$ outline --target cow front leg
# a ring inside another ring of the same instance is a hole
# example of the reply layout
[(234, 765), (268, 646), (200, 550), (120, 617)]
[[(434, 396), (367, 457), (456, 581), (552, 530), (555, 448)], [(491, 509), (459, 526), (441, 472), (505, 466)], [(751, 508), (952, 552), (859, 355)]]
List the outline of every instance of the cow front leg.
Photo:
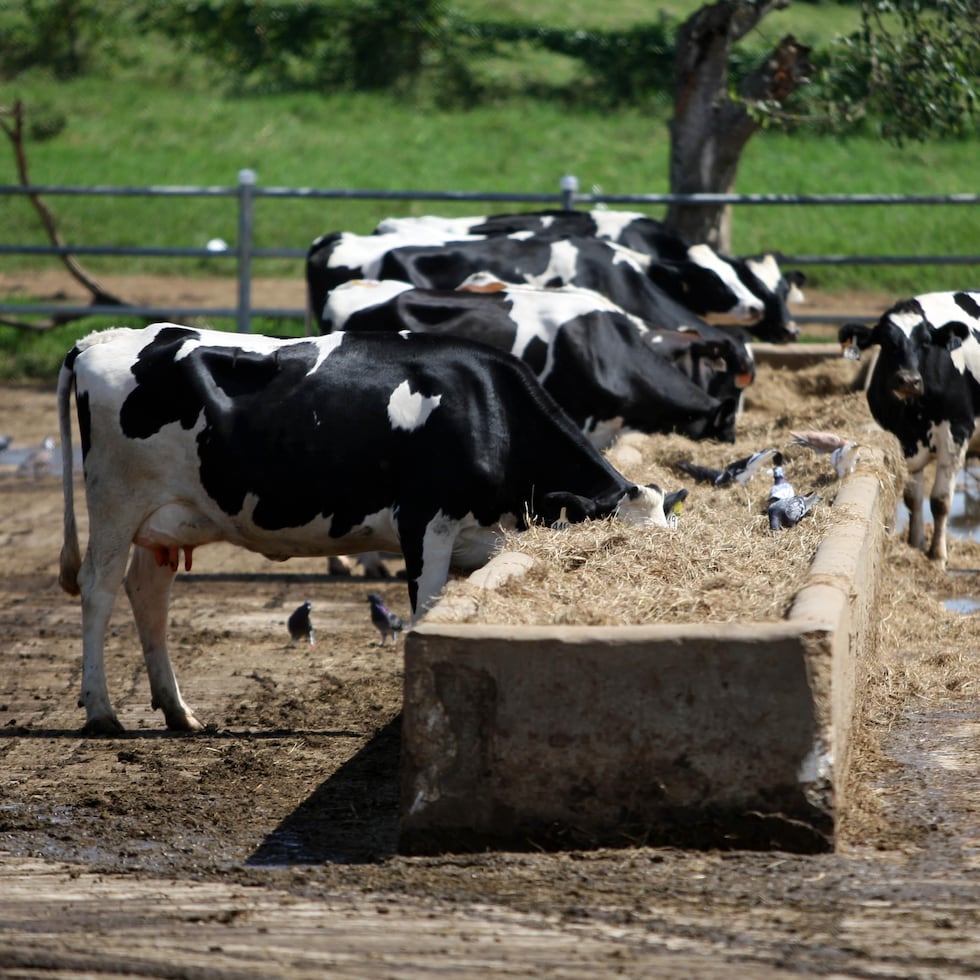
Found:
[(903, 501), (909, 513), (909, 525), (907, 539), (910, 546), (919, 550), (923, 550), (925, 546), (923, 503), (923, 485), (924, 471), (920, 469), (914, 472), (910, 472), (904, 485), (903, 496)]
[(947, 523), (953, 500), (957, 475), (964, 466), (967, 448), (967, 442), (960, 445), (953, 443), (941, 447), (938, 453), (935, 478), (930, 496), (930, 508), (933, 519), (933, 533), (928, 553), (928, 557), (945, 565), (948, 557), (947, 548)]
[(125, 581), (125, 588), (132, 607), (141, 643), (150, 685), (152, 707), (163, 711), (168, 729), (180, 731), (198, 731), (205, 728), (181, 696), (167, 646), (166, 636), (171, 586), (175, 576), (175, 568), (166, 563), (160, 564), (152, 552), (136, 545)]
[(81, 597), (83, 644), (82, 683), (78, 705), (86, 710), (86, 720), (82, 731), (91, 734), (114, 734), (123, 730), (110, 701), (104, 663), (104, 644), (108, 624), (125, 567), (128, 547), (114, 553), (108, 550), (95, 557), (90, 545), (83, 561), (78, 578)]
[(399, 521), (400, 537), (409, 585), (409, 591), (413, 614), (412, 619), (413, 625), (436, 601), (448, 579), (452, 560), (453, 546), (458, 530), (457, 522), (445, 518), (440, 514), (428, 521), (420, 534), (405, 530), (403, 520)]

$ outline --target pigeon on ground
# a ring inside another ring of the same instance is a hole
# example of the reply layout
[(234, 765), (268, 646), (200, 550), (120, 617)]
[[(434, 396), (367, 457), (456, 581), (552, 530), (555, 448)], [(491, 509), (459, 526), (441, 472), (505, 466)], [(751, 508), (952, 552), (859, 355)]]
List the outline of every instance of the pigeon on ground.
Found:
[(55, 443), (54, 439), (49, 436), (43, 440), (42, 444), (31, 452), (18, 467), (18, 474), (36, 477), (50, 474), (53, 466)]
[(707, 482), (717, 486), (723, 486), (735, 482), (743, 486), (756, 476), (766, 465), (782, 465), (782, 454), (774, 449), (765, 449), (728, 464), (723, 470), (703, 466), (687, 461), (677, 461), (676, 466), (700, 482)]
[(793, 444), (807, 446), (823, 456), (829, 454), (831, 462), (840, 479), (854, 471), (857, 463), (857, 456), (858, 444), (835, 433), (823, 431), (791, 432), (794, 437)]
[(778, 499), (769, 504), (768, 511), (770, 530), (776, 531), (785, 528), (795, 527), (803, 517), (810, 512), (815, 505), (821, 501), (822, 497), (815, 493), (805, 495), (795, 495), (782, 500)]
[(9, 447), (13, 440), (13, 437), (9, 435), (0, 435), (0, 452), (4, 451)]
[(372, 591), (367, 598), (371, 605), (371, 621), (381, 634), (381, 642), (383, 646), (390, 634), (392, 644), (397, 643), (397, 635), (404, 627), (404, 622), (400, 617), (385, 606), (382, 596)]
[(312, 607), (311, 601), (307, 600), (288, 617), (287, 626), (291, 639), (290, 646), (295, 646), (298, 641), (307, 639), (311, 647), (315, 645), (314, 630), (310, 618), (310, 614)]
[(783, 500), (796, 495), (795, 490), (786, 478), (783, 470), (781, 466), (777, 465), (773, 467), (773, 481), (770, 491), (768, 500), (769, 504), (776, 500)]
[(676, 528), (681, 511), (682, 512), (684, 504), (689, 492), (686, 488), (681, 488), (677, 490), (665, 495), (663, 506), (664, 513), (667, 520), (667, 524), (671, 529)]

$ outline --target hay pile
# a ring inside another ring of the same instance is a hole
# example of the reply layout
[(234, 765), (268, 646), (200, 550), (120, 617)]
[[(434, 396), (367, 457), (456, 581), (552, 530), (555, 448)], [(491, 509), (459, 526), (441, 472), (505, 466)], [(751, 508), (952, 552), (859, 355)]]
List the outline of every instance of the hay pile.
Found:
[[(679, 436), (626, 436), (609, 450), (610, 460), (634, 482), (655, 482), (668, 491), (687, 486), (690, 493), (676, 530), (627, 528), (613, 521), (586, 522), (558, 532), (540, 526), (508, 537), (504, 548), (527, 553), (535, 563), (526, 575), (494, 590), (480, 590), (461, 579), (449, 583), (445, 595), (470, 599), (476, 611), (464, 621), (503, 624), (568, 625), (638, 625), (663, 622), (690, 623), (779, 620), (786, 612), (806, 577), (817, 546), (841, 515), (831, 507), (840, 482), (827, 457), (793, 444), (792, 430), (830, 430), (868, 447), (859, 466), (867, 471), (874, 460), (885, 459), (875, 472), (886, 492), (885, 513), (894, 513), (899, 477), (905, 472), (896, 441), (873, 423), (863, 393), (851, 390), (856, 370), (852, 361), (835, 359), (801, 370), (761, 366), (746, 403), (736, 444), (695, 442)], [(757, 450), (772, 447), (783, 451), (785, 475), (799, 493), (819, 492), (825, 500), (794, 529), (771, 533), (765, 511), (772, 476), (768, 470), (744, 487), (736, 485), (718, 488), (696, 482), (672, 465), (680, 458), (717, 468)]]

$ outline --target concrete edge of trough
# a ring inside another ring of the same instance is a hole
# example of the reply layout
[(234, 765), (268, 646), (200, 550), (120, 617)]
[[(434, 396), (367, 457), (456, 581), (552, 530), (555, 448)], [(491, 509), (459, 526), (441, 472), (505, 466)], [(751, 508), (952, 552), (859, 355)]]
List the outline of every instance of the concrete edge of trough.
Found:
[[(783, 621), (599, 627), (523, 626), (463, 623), (472, 611), (465, 597), (442, 600), (406, 637), (401, 779), (401, 850), (410, 853), (502, 848), (620, 845), (639, 840), (697, 846), (773, 846), (791, 850), (825, 850), (834, 847), (837, 816), (845, 796), (853, 726), (875, 628), (874, 601), (885, 536), (879, 479), (861, 466), (841, 483), (832, 505), (839, 517), (818, 547), (805, 582)], [(490, 589), (530, 568), (529, 556), (505, 551), (469, 578), (472, 585)]]

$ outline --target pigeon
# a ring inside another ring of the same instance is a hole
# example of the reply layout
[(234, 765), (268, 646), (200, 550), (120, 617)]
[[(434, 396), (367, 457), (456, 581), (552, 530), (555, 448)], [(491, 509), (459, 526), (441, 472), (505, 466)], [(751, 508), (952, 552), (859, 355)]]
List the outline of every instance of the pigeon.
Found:
[(382, 596), (372, 591), (367, 598), (371, 605), (371, 621), (381, 634), (381, 642), (383, 646), (390, 634), (392, 644), (397, 643), (397, 635), (404, 627), (404, 622), (400, 617), (385, 606)]
[(41, 445), (28, 454), (18, 467), (17, 474), (38, 477), (51, 473), (54, 458), (55, 440), (49, 436), (43, 440)]
[(840, 479), (854, 471), (857, 463), (857, 456), (858, 444), (834, 433), (823, 431), (808, 431), (799, 433), (795, 432), (790, 433), (794, 436), (793, 444), (806, 446), (812, 449), (820, 455), (830, 455), (830, 459)]
[(0, 435), (0, 453), (6, 450), (11, 444), (13, 440), (13, 437), (9, 435)]
[(768, 500), (769, 504), (776, 500), (783, 500), (797, 495), (793, 487), (785, 477), (784, 472), (781, 466), (777, 465), (773, 467), (773, 481)]
[(700, 482), (707, 482), (717, 486), (723, 486), (735, 482), (743, 486), (756, 476), (767, 465), (782, 465), (782, 454), (775, 449), (765, 449), (730, 463), (722, 471), (681, 460), (676, 463), (677, 467)]
[(815, 493), (807, 495), (796, 495), (783, 499), (777, 499), (770, 503), (768, 507), (769, 526), (772, 531), (795, 527), (804, 516), (809, 513), (815, 505), (821, 501), (822, 497)]
[(314, 630), (310, 618), (310, 612), (312, 608), (312, 602), (307, 600), (290, 615), (287, 621), (287, 626), (291, 640), (289, 646), (294, 647), (299, 640), (307, 639), (311, 647), (315, 645)]
[(679, 516), (683, 509), (684, 503), (689, 493), (686, 488), (681, 488), (677, 490), (665, 495), (663, 506), (664, 513), (667, 520), (667, 526), (672, 529), (677, 527)]

